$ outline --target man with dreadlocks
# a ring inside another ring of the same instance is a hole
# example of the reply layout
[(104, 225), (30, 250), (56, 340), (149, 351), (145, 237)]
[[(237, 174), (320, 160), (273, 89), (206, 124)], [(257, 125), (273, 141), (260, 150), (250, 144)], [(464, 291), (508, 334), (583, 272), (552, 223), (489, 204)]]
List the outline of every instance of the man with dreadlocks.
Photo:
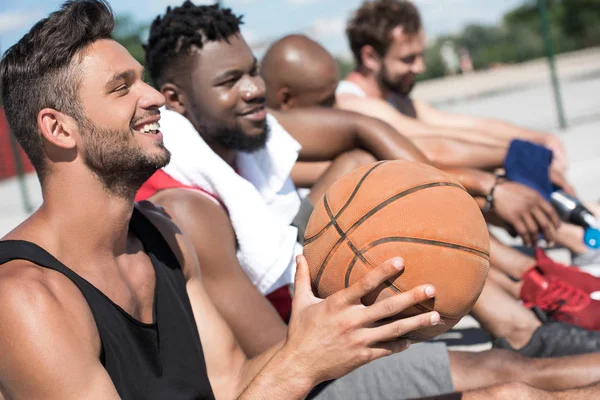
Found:
[[(148, 198), (166, 207), (182, 231), (189, 236), (202, 266), (207, 292), (249, 356), (259, 354), (288, 335), (286, 327), (264, 295), (268, 296), (284, 319), (290, 310), (283, 305), (289, 297), (287, 286), (291, 281), (290, 260), (302, 249), (296, 241), (297, 229), (291, 225), (301, 208), (301, 203), (289, 179), (289, 172), (296, 158), (324, 159), (327, 136), (320, 125), (337, 132), (331, 136), (342, 138), (346, 136), (343, 115), (330, 110), (298, 111), (302, 118), (289, 117), (292, 112), (266, 114), (264, 106), (264, 83), (257, 74), (256, 61), (239, 31), (241, 20), (229, 10), (214, 6), (196, 6), (187, 1), (180, 7), (168, 8), (166, 14), (153, 22), (147, 47), (146, 63), (153, 79), (167, 99), (161, 124), (166, 146), (172, 153), (171, 163), (149, 179), (138, 193), (138, 199)], [(519, 380), (550, 389), (561, 389), (593, 383), (598, 377), (580, 373), (599, 356), (570, 357), (555, 361), (533, 361), (505, 351), (493, 351), (480, 356), (455, 353), (450, 364), (448, 352), (442, 345), (423, 344), (414, 346), (399, 357), (388, 357), (365, 366), (321, 389), (318, 398), (379, 398), (384, 399), (411, 398), (450, 392), (454, 389), (472, 389), (499, 383)], [(519, 385), (503, 388), (515, 398), (528, 393), (542, 393), (528, 387)], [(305, 137), (319, 131), (322, 146), (314, 145)], [(486, 392), (484, 399), (496, 394), (495, 390)], [(483, 373), (472, 376), (473, 367)]]
[(165, 213), (150, 204), (134, 204), (134, 195), (144, 181), (170, 160), (159, 129), (160, 111), (165, 97), (143, 81), (143, 69), (124, 47), (110, 37), (115, 22), (109, 6), (103, 0), (73, 0), (35, 25), (21, 40), (7, 51), (0, 63), (0, 79), (8, 123), (38, 170), (44, 199), (40, 209), (0, 241), (0, 394), (7, 399), (232, 399), (303, 399), (313, 386), (342, 375), (374, 359), (407, 349), (407, 342), (397, 337), (418, 328), (439, 323), (439, 314), (433, 312), (377, 326), (373, 323), (433, 297), (435, 289), (427, 284), (390, 300), (364, 308), (359, 299), (401, 270), (404, 262), (396, 257), (371, 271), (358, 283), (323, 301), (313, 295), (306, 261), (299, 255), (294, 303), (288, 335), (263, 353), (249, 360), (207, 294), (194, 249)]

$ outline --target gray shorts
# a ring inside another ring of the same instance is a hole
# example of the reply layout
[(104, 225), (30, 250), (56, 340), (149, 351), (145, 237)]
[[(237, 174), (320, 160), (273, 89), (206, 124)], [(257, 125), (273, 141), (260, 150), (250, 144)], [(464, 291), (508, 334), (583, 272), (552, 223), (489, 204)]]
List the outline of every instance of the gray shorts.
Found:
[(291, 225), (295, 226), (298, 230), (298, 235), (297, 237), (298, 241), (302, 246), (304, 243), (304, 236), (309, 219), (314, 209), (314, 206), (310, 200), (308, 196), (302, 199), (299, 210), (292, 222)]
[(377, 360), (360, 368), (345, 376), (334, 381), (325, 387), (313, 398), (320, 400), (340, 399), (349, 400), (379, 399), (384, 400), (392, 400), (411, 399), (454, 392), (450, 369), (448, 350), (444, 343), (421, 343), (412, 345), (409, 349), (401, 353)]

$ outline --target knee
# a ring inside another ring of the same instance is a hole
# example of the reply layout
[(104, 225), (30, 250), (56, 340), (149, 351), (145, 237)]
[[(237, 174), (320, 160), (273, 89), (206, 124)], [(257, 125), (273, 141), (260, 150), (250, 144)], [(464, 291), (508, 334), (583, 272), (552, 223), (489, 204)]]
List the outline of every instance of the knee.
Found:
[(370, 153), (364, 150), (360, 149), (356, 149), (345, 152), (337, 157), (334, 162), (336, 163), (341, 163), (346, 165), (350, 168), (354, 169), (362, 166), (372, 164), (378, 160)]
[(506, 382), (523, 381), (527, 373), (533, 366), (533, 360), (523, 356), (518, 353), (508, 350), (494, 349), (480, 354), (482, 355), (481, 366), (490, 372), (496, 377), (495, 381), (499, 383)]
[(510, 383), (499, 385), (489, 388), (486, 398), (500, 400), (512, 400), (516, 399), (531, 400), (539, 399), (542, 392), (524, 383), (517, 382)]

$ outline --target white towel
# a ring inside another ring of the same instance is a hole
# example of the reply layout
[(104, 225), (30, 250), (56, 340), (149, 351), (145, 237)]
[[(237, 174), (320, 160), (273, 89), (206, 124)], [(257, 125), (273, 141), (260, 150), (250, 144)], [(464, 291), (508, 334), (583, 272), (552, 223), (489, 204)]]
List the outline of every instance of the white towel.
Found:
[(162, 108), (161, 113), (160, 129), (163, 134), (165, 146), (172, 154), (170, 163), (162, 170), (183, 184), (198, 187), (216, 195), (226, 207), (238, 242), (238, 260), (252, 282), (264, 295), (292, 282), (295, 269), (295, 256), (301, 253), (302, 248), (297, 242), (297, 228), (290, 225), (300, 206), (300, 198), (289, 176), (301, 147), (277, 121), (271, 114), (266, 117), (271, 131), (265, 148), (253, 153), (238, 153), (236, 164), (239, 174), (207, 145), (189, 121), (178, 113)]

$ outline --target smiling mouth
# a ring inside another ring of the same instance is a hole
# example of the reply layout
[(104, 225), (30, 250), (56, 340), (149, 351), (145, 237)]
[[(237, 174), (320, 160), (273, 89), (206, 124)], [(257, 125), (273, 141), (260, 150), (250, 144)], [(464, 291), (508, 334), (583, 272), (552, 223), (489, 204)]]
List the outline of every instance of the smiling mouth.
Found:
[(136, 132), (154, 135), (156, 135), (159, 131), (160, 126), (158, 122), (154, 122), (154, 123), (145, 124), (138, 129), (134, 129)]
[(262, 121), (266, 116), (266, 109), (265, 107), (262, 107), (254, 109), (252, 111), (246, 112), (239, 115), (243, 118), (246, 118), (251, 120)]

